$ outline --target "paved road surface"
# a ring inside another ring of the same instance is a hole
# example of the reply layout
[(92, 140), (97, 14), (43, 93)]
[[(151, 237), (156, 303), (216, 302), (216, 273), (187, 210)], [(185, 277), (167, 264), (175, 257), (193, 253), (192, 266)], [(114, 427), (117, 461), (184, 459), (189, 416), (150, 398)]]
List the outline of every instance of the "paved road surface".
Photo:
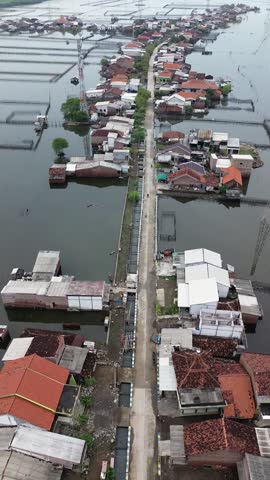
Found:
[(134, 394), (133, 406), (131, 414), (131, 424), (134, 434), (131, 453), (130, 480), (150, 480), (155, 478), (157, 461), (154, 457), (156, 437), (156, 419), (153, 407), (153, 400), (156, 394), (156, 381), (155, 370), (152, 364), (152, 352), (153, 348), (150, 343), (150, 339), (152, 332), (152, 324), (155, 313), (155, 306), (156, 284), (154, 254), (155, 234), (155, 193), (153, 159), (154, 155), (154, 113), (153, 98), (154, 90), (153, 61), (156, 50), (150, 61), (148, 77), (148, 89), (152, 95), (147, 107), (145, 122), (145, 126), (147, 130), (146, 143), (144, 187), (144, 204), (142, 220), (140, 257), (139, 264), (138, 306), (136, 348), (135, 367)]

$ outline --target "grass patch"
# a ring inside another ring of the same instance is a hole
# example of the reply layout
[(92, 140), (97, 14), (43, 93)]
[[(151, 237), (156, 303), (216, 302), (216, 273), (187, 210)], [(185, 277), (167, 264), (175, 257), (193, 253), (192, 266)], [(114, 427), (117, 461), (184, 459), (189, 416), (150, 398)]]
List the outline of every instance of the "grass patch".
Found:
[(126, 281), (128, 259), (130, 243), (132, 222), (133, 218), (134, 201), (130, 200), (129, 197), (130, 193), (136, 191), (138, 183), (137, 177), (131, 176), (129, 178), (126, 205), (123, 220), (121, 235), (120, 246), (121, 250), (118, 256), (118, 262), (116, 268), (115, 282), (118, 284)]

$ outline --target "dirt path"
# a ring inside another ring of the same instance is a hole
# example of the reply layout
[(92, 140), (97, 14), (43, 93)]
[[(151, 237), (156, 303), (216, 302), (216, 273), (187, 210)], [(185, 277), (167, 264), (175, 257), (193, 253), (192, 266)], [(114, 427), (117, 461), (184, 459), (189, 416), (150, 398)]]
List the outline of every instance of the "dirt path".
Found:
[(144, 202), (142, 220), (140, 257), (139, 266), (138, 305), (136, 347), (134, 391), (134, 398), (131, 416), (131, 424), (134, 436), (132, 445), (130, 475), (131, 480), (149, 480), (155, 478), (156, 472), (156, 462), (154, 457), (156, 436), (156, 419), (153, 407), (153, 397), (156, 387), (155, 371), (152, 364), (152, 354), (153, 348), (150, 343), (150, 339), (155, 312), (156, 283), (154, 253), (155, 235), (155, 192), (153, 160), (154, 156), (154, 107), (153, 103), (154, 89), (153, 63), (157, 48), (150, 61), (148, 77), (148, 89), (151, 93), (151, 98), (148, 103), (145, 121), (145, 127), (147, 131), (146, 142), (144, 186)]

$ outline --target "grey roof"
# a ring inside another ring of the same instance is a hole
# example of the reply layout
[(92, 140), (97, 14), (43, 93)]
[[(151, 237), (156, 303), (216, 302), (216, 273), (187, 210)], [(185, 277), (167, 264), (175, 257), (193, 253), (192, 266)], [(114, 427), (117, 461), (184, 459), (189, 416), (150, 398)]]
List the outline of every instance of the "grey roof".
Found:
[(182, 407), (189, 406), (212, 405), (227, 405), (223, 399), (222, 393), (220, 388), (184, 388), (178, 390), (181, 404)]
[(41, 460), (15, 452), (5, 452), (4, 456), (1, 455), (0, 462), (0, 476), (1, 480), (60, 480), (63, 472), (63, 468), (56, 467), (50, 462), (45, 461)]
[(250, 280), (234, 279), (233, 284), (235, 287), (238, 294), (253, 296), (255, 296), (251, 281)]
[(11, 449), (24, 454), (44, 459), (53, 461), (58, 464), (64, 465), (67, 463), (72, 463), (77, 466), (81, 463), (85, 450), (85, 441), (80, 439), (67, 436), (29, 427), (19, 426), (17, 429), (11, 444)]
[(73, 373), (75, 373), (80, 374), (82, 370), (86, 357), (88, 353), (88, 349), (69, 345), (66, 345), (60, 361), (59, 365), (68, 369)]
[(199, 173), (200, 175), (204, 175), (205, 174), (205, 170), (204, 167), (196, 162), (192, 161), (188, 161), (188, 162), (183, 163), (179, 165), (178, 169), (180, 170), (186, 168), (188, 168)]
[[(0, 451), (4, 451), (8, 450), (13, 438), (16, 431), (16, 427), (2, 427), (0, 430)], [(0, 456), (1, 458), (1, 453)]]
[(33, 279), (37, 280), (42, 279), (47, 280), (56, 273), (58, 267), (60, 262), (60, 251), (40, 251), (37, 256), (35, 264), (33, 268)]
[(173, 463), (184, 463), (185, 459), (184, 435), (184, 429), (183, 425), (171, 425), (170, 428), (170, 450), (171, 456)]
[(56, 281), (50, 282), (49, 287), (47, 292), (47, 296), (54, 297), (64, 297), (67, 295), (68, 289), (70, 285), (72, 279), (69, 280), (71, 281), (67, 281), (55, 282)]
[(74, 281), (70, 283), (67, 293), (67, 295), (86, 296), (103, 296), (105, 282), (101, 281)]
[(250, 479), (251, 480), (269, 480), (270, 478), (270, 458), (267, 458), (253, 455), (249, 454), (245, 454), (245, 460), (244, 460), (248, 468)]

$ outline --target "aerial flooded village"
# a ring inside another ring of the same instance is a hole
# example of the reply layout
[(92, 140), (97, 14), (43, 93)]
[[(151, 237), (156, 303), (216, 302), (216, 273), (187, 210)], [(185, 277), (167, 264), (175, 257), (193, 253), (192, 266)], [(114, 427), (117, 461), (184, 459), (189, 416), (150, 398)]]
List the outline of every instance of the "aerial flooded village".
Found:
[(267, 56), (269, 49), (269, 12), (265, 5), (172, 3), (144, 1), (134, 4), (109, 1), (75, 4), (62, 0), (0, 0), (1, 71), (0, 147), (2, 167), (0, 195), (1, 241), (0, 284), (0, 477), (4, 480), (159, 480), (270, 480), (270, 288), (268, 259), (270, 226), (269, 169), (270, 133)]

